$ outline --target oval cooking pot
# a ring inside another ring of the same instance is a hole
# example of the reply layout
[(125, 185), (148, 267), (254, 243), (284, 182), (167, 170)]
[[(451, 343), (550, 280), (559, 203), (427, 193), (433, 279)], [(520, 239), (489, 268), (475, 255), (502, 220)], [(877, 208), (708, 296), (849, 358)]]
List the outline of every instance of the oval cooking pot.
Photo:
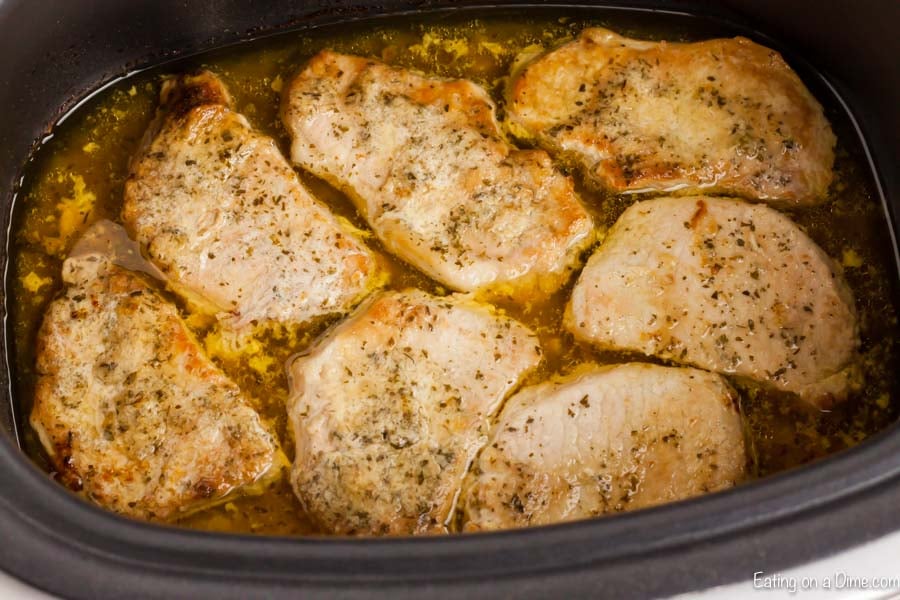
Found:
[[(784, 569), (900, 529), (900, 428), (894, 426), (846, 452), (736, 489), (657, 508), (595, 520), (518, 531), (421, 539), (269, 538), (205, 533), (128, 521), (80, 501), (39, 471), (18, 448), (10, 383), (10, 332), (6, 327), (0, 351), (0, 568), (40, 588), (70, 598), (279, 597), (342, 595), (357, 597), (518, 595), (529, 597), (602, 595), (622, 598), (667, 595), (750, 578), (754, 572)], [(717, 35), (744, 34), (783, 52), (816, 94), (835, 94), (850, 113), (868, 153), (889, 223), (896, 230), (900, 208), (900, 183), (895, 162), (900, 150), (900, 73), (894, 61), (900, 53), (900, 3), (835, 1), (824, 7), (816, 0), (662, 0), (581, 4), (546, 2), (536, 5), (498, 1), (488, 3), (412, 0), (266, 1), (99, 0), (0, 0), (0, 263), (8, 273), (9, 223), (25, 160), (60, 117), (88, 94), (131, 70), (286, 29), (333, 25), (355, 20), (451, 10), (496, 11), (553, 11), (557, 14), (689, 19)]]

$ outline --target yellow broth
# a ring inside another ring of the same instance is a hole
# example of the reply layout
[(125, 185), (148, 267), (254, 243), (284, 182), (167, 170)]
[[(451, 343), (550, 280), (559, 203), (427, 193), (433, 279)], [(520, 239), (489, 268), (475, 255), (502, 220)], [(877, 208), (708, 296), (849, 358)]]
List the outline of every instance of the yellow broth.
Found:
[[(25, 451), (46, 470), (52, 470), (27, 420), (34, 386), (34, 342), (44, 309), (61, 287), (60, 263), (79, 235), (93, 222), (105, 218), (118, 221), (128, 163), (154, 113), (161, 81), (169, 74), (203, 66), (220, 75), (230, 88), (236, 107), (256, 128), (274, 137), (285, 153), (289, 143), (276, 114), (281, 87), (318, 49), (326, 48), (373, 57), (441, 76), (470, 78), (492, 91), (502, 114), (501, 92), (516, 55), (535, 44), (551, 48), (589, 25), (605, 25), (629, 36), (686, 41), (723, 34), (649, 16), (596, 20), (502, 15), (489, 18), (450, 17), (380, 21), (319, 31), (289, 33), (210, 53), (128, 77), (101, 92), (66, 118), (28, 167), (14, 217), (11, 303), (17, 406)], [(888, 230), (861, 147), (845, 114), (821, 97), (838, 138), (836, 177), (828, 202), (817, 208), (791, 211), (790, 215), (838, 262), (855, 294), (861, 322), (866, 389), (831, 412), (820, 412), (786, 396), (736, 383), (751, 453), (751, 471), (756, 478), (793, 467), (855, 445), (895, 420), (898, 410), (895, 378), (897, 326), (892, 255)], [(187, 320), (218, 364), (239, 384), (277, 433), (289, 455), (292, 450), (284, 408), (288, 384), (283, 366), (288, 356), (304, 348), (335, 319), (262, 334), (239, 354), (229, 351), (209, 322), (194, 317)], [(303, 534), (316, 532), (285, 480), (261, 495), (240, 497), (182, 519), (179, 525), (206, 530), (276, 534)], [(501, 301), (501, 307), (540, 333), (546, 359), (529, 383), (588, 361), (610, 363), (647, 357), (596, 351), (576, 343), (560, 326), (563, 306), (573, 282), (549, 299), (524, 305)], [(574, 173), (579, 192), (602, 230), (608, 228), (635, 198), (605, 195), (585, 188)], [(303, 172), (300, 176), (318, 198), (363, 230), (369, 229), (342, 194)], [(394, 289), (414, 285), (439, 294), (446, 290), (397, 259), (389, 259)]]

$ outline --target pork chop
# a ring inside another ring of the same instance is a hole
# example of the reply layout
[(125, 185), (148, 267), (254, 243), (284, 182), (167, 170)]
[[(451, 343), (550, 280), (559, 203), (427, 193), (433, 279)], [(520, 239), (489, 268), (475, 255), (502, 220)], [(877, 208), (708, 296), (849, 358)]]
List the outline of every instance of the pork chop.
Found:
[(742, 37), (691, 43), (648, 42), (626, 38), (602, 28), (585, 29), (577, 39), (533, 61), (512, 78), (508, 103), (511, 123), (518, 132), (579, 166), (589, 180), (602, 188), (619, 193), (651, 191), (719, 192), (795, 205), (809, 205), (824, 199), (832, 178), (835, 138), (820, 105), (778, 53)]
[(541, 353), (537, 337), (523, 325), (463, 296), (435, 297), (418, 290), (382, 293), (327, 335), (307, 354), (296, 358), (289, 367), (291, 390), (287, 408), (297, 445), (292, 480), (295, 491), (310, 515), (326, 530), (342, 534), (415, 534), (445, 531), (467, 468), (489, 432), (487, 420), (521, 378), (539, 364)]
[(843, 399), (856, 383), (856, 353), (859, 341), (853, 297), (829, 257), (787, 217), (766, 206), (727, 198), (683, 197), (654, 199), (631, 205), (622, 215), (589, 261), (574, 288), (563, 324), (579, 338), (605, 348), (636, 351), (722, 373), (748, 378), (799, 396), (821, 408)]
[(581, 253), (592, 241), (592, 220), (575, 195), (572, 181), (555, 169), (544, 151), (518, 151), (503, 138), (496, 121), (494, 104), (485, 90), (467, 80), (450, 81), (428, 77), (368, 59), (325, 51), (315, 56), (287, 87), (282, 107), (282, 118), (292, 138), (291, 160), (348, 194), (380, 240), (393, 253), (453, 290), (468, 291), (514, 283), (513, 290), (528, 284), (549, 292), (566, 280)]
[(206, 357), (173, 306), (152, 289), (142, 276), (114, 265), (96, 253), (64, 261), (63, 280), (68, 284), (62, 295), (50, 304), (38, 335), (36, 392), (30, 420), (62, 481), (99, 505), (124, 515), (153, 520), (168, 520), (219, 501), (238, 489), (261, 492), (266, 483), (279, 476), (285, 461), (273, 437), (233, 382)]
[(672, 368), (640, 363), (581, 368), (573, 374), (521, 390), (507, 401), (489, 440), (474, 465), (463, 495), (464, 530), (491, 530), (561, 522), (656, 505), (731, 487), (745, 477), (747, 461), (740, 416), (735, 406), (735, 396), (721, 376), (689, 368)]
[(254, 131), (244, 117), (230, 108), (229, 92), (213, 73), (203, 72), (170, 80), (162, 87), (160, 116), (148, 132), (143, 147), (133, 161), (126, 185), (122, 219), (153, 261), (165, 272), (173, 289), (206, 310), (217, 314), (233, 329), (260, 323), (303, 323), (324, 315), (347, 312), (383, 279), (375, 256), (355, 234), (306, 190), (271, 138)]

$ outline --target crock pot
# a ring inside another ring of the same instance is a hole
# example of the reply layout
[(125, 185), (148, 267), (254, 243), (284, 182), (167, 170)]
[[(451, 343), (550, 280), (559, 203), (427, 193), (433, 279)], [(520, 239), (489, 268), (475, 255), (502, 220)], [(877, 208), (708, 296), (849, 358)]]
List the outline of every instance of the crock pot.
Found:
[[(619, 598), (669, 595), (751, 578), (753, 571), (785, 569), (900, 530), (900, 427), (891, 427), (849, 451), (732, 490), (666, 506), (589, 521), (499, 533), (411, 539), (271, 538), (205, 533), (129, 521), (84, 503), (53, 482), (18, 449), (16, 429), (22, 426), (10, 389), (10, 332), (4, 328), (0, 356), (0, 569), (41, 589), (69, 598), (278, 597), (341, 595), (351, 597), (444, 596), (465, 597), (606, 595)], [(391, 15), (450, 10), (553, 10), (559, 14), (669, 11), (674, 18), (705, 19), (721, 34), (744, 34), (781, 51), (817, 93), (836, 94), (851, 116), (867, 150), (888, 221), (896, 231), (900, 206), (900, 180), (895, 163), (900, 152), (900, 73), (895, 60), (900, 54), (900, 3), (893, 1), (745, 0), (597, 2), (592, 4), (383, 0), (300, 1), (176, 0), (0, 0), (0, 264), (7, 270), (10, 217), (25, 161), (62, 115), (93, 91), (133, 70), (197, 52), (277, 32)], [(4, 322), (9, 307), (4, 293)]]

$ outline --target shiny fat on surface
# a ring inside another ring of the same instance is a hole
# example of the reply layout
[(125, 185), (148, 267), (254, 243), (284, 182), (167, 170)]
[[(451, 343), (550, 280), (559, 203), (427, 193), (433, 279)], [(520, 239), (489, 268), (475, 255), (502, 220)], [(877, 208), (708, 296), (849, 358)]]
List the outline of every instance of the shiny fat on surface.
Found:
[(232, 329), (263, 323), (301, 324), (326, 315), (346, 312), (385, 280), (377, 258), (358, 236), (306, 190), (271, 138), (254, 131), (244, 117), (230, 108), (231, 101), (223, 83), (209, 71), (168, 80), (161, 91), (161, 113), (145, 136), (145, 143), (133, 161), (126, 185), (122, 219), (153, 261), (166, 275), (172, 288), (199, 307), (216, 314)]
[(36, 394), (30, 421), (63, 482), (100, 505), (121, 514), (152, 520), (167, 520), (216, 503), (235, 490), (259, 488), (280, 475), (286, 461), (272, 436), (235, 384), (207, 358), (174, 307), (149, 286), (142, 276), (114, 265), (101, 255), (90, 254), (66, 260), (62, 272), (67, 285), (64, 294), (50, 304), (38, 336)]
[(438, 297), (413, 289), (379, 294), (289, 365), (290, 385), (288, 412), (297, 448), (292, 480), (295, 491), (310, 515), (327, 531), (340, 534), (394, 535), (445, 532), (468, 465), (484, 442), (490, 418), (521, 379), (537, 367), (542, 357), (537, 337), (524, 325), (464, 296)]
[(547, 154), (540, 150), (517, 150), (504, 139), (497, 124), (494, 105), (487, 92), (470, 81), (433, 78), (368, 59), (323, 50), (286, 87), (281, 116), (292, 139), (291, 160), (348, 194), (386, 248), (439, 282), (457, 291), (471, 291), (507, 284), (523, 284), (551, 292), (565, 282), (585, 248), (593, 241), (592, 220), (576, 196), (572, 180), (556, 170)]
[(648, 42), (622, 37), (605, 28), (588, 28), (574, 40), (526, 65), (514, 78), (509, 88), (508, 111), (513, 128), (581, 168), (588, 180), (602, 188), (618, 193), (649, 191), (719, 192), (788, 205), (809, 205), (824, 201), (832, 177), (835, 137), (819, 103), (778, 53), (744, 38), (718, 39), (692, 43)]
[(828, 407), (859, 385), (858, 355), (859, 329), (852, 295), (832, 260), (789, 218), (767, 206), (734, 199), (699, 196), (659, 198), (636, 203), (621, 215), (580, 275), (565, 311), (564, 326), (579, 339), (605, 349), (634, 351), (752, 380), (782, 391), (791, 392), (820, 407)]
[(747, 460), (740, 416), (736, 406), (736, 395), (721, 376), (689, 368), (674, 368), (638, 363), (605, 366), (583, 365), (571, 374), (520, 390), (505, 403), (489, 440), (470, 473), (463, 492), (464, 526), (465, 531), (494, 530), (569, 521), (661, 504), (731, 487), (746, 477)]

